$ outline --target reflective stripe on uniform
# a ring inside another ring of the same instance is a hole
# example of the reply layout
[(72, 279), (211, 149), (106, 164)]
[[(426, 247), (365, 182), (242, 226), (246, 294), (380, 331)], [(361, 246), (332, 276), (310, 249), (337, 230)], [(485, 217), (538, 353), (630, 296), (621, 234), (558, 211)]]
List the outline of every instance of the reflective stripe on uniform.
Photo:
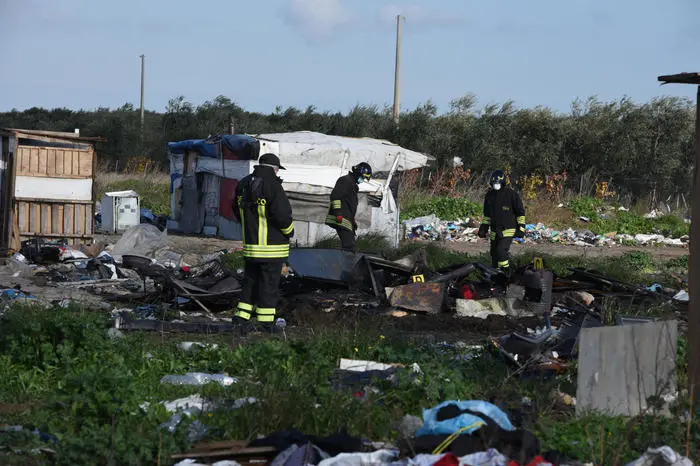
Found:
[(491, 218), (489, 217), (484, 217), (482, 223), (482, 224), (486, 225), (490, 225), (491, 223)]
[(518, 218), (517, 216), (516, 223), (523, 225), (521, 224), (525, 224), (525, 216), (519, 216)]
[(275, 319), (275, 315), (261, 315), (260, 314), (256, 315), (257, 322), (269, 323), (273, 323)]
[(509, 267), (509, 261), (507, 260), (503, 261), (499, 261), (497, 264), (498, 267), (501, 268), (505, 268)]
[(276, 308), (264, 308), (258, 307), (255, 312), (259, 315), (270, 315), (274, 316), (276, 312)]
[(250, 320), (251, 316), (251, 314), (240, 309), (236, 311), (235, 316), (246, 320)]
[(286, 258), (289, 254), (289, 244), (277, 245), (258, 245), (244, 244), (242, 253), (243, 257), (254, 258)]
[(258, 205), (257, 209), (258, 217), (258, 245), (267, 245), (267, 219), (265, 213), (265, 207), (266, 203), (265, 199), (258, 199), (257, 203)]
[(242, 241), (244, 244), (246, 240), (245, 237), (245, 227), (244, 210), (242, 204), (242, 196), (238, 196), (238, 197), (237, 201), (240, 214), (240, 219), (242, 228)]
[(286, 235), (289, 235), (294, 229), (294, 225), (292, 221), (288, 227), (281, 229), (281, 232)]
[(514, 229), (508, 229), (503, 231), (502, 236), (505, 238), (509, 238), (515, 236), (516, 230)]
[(331, 208), (334, 209), (340, 209), (341, 207), (341, 201), (339, 200), (332, 200), (331, 203)]
[(326, 225), (341, 227), (347, 229), (351, 231), (353, 230), (353, 226), (351, 221), (344, 217), (343, 216), (342, 222), (338, 223), (334, 215), (328, 215), (326, 219)]
[(253, 305), (248, 303), (240, 302), (239, 302), (237, 306), (238, 311), (239, 310), (248, 311), (252, 311), (253, 309)]

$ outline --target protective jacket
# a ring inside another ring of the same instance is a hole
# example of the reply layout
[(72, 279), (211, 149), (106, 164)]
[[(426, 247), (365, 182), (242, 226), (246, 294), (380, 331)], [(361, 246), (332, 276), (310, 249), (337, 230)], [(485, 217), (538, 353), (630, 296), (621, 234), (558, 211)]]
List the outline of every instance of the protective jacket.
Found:
[(291, 205), (282, 187), (281, 179), (277, 177), (271, 167), (263, 166), (256, 166), (252, 174), (247, 176), (240, 181), (236, 188), (235, 197), (234, 214), (242, 225), (243, 258), (262, 261), (288, 258), (289, 253), (289, 238), (293, 237), (294, 229)]
[[(357, 212), (359, 188), (355, 176), (351, 172), (338, 179), (331, 193), (329, 210), (325, 224), (335, 228), (342, 228), (351, 231), (356, 231), (356, 226), (355, 217)], [(337, 221), (337, 216), (342, 216), (342, 222)]]
[(518, 228), (525, 225), (525, 210), (521, 198), (518, 193), (506, 186), (499, 190), (489, 190), (485, 196), (484, 207), (484, 217), (482, 223), (482, 227), (486, 226), (490, 227), (492, 240), (495, 236), (510, 237), (515, 236)]

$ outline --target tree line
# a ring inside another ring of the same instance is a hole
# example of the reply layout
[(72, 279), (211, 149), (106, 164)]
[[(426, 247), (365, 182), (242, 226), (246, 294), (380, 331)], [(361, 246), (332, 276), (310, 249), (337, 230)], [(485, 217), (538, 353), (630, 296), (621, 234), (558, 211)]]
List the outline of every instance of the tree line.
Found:
[(103, 136), (108, 142), (99, 144), (100, 159), (112, 166), (125, 166), (128, 159), (138, 155), (165, 164), (167, 142), (227, 133), (232, 120), (236, 132), (249, 134), (306, 130), (335, 135), (381, 138), (436, 157), (436, 168), (449, 168), (456, 156), (475, 173), (485, 173), (496, 168), (508, 168), (516, 177), (531, 174), (548, 175), (566, 172), (568, 188), (583, 191), (591, 191), (594, 181), (604, 181), (621, 193), (639, 200), (653, 193), (659, 199), (690, 194), (694, 136), (694, 105), (687, 99), (668, 97), (656, 98), (646, 103), (636, 103), (627, 98), (605, 103), (593, 98), (574, 101), (568, 113), (555, 112), (546, 107), (517, 108), (512, 101), (478, 108), (474, 95), (467, 95), (452, 101), (449, 111), (439, 114), (435, 105), (429, 102), (401, 114), (399, 125), (394, 125), (390, 107), (357, 106), (347, 113), (322, 112), (311, 106), (305, 109), (279, 108), (269, 114), (246, 111), (227, 97), (221, 96), (197, 106), (181, 97), (171, 99), (164, 113), (146, 111), (143, 139), (140, 134), (140, 112), (131, 103), (115, 109), (80, 110), (31, 108), (26, 110), (0, 113), (0, 126), (44, 130), (69, 131), (79, 128), (82, 136)]

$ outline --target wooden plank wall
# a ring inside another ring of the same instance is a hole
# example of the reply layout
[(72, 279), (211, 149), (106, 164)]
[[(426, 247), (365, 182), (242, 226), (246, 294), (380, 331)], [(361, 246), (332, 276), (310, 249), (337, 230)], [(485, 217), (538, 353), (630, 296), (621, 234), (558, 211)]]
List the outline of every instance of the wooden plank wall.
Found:
[(32, 237), (55, 238), (67, 238), (70, 244), (77, 244), (84, 243), (86, 239), (92, 238), (93, 206), (91, 202), (77, 202), (67, 203), (44, 201), (26, 201), (16, 200), (15, 205), (16, 225), (19, 229), (21, 241)]
[(93, 178), (93, 171), (94, 149), (70, 149), (46, 147), (18, 146), (15, 168), (15, 174), (21, 176), (72, 178)]

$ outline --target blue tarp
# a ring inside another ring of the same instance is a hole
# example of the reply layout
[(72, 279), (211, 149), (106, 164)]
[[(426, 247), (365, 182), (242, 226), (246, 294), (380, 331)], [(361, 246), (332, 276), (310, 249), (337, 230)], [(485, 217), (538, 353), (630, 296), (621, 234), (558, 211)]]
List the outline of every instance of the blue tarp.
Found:
[(207, 139), (194, 139), (168, 143), (168, 148), (171, 153), (176, 154), (183, 154), (188, 150), (193, 150), (198, 152), (201, 156), (208, 157), (220, 157), (217, 153), (217, 146), (219, 142), (235, 153), (243, 152), (247, 145), (256, 144), (258, 140), (248, 135), (238, 134), (232, 135), (223, 135), (214, 137)]

